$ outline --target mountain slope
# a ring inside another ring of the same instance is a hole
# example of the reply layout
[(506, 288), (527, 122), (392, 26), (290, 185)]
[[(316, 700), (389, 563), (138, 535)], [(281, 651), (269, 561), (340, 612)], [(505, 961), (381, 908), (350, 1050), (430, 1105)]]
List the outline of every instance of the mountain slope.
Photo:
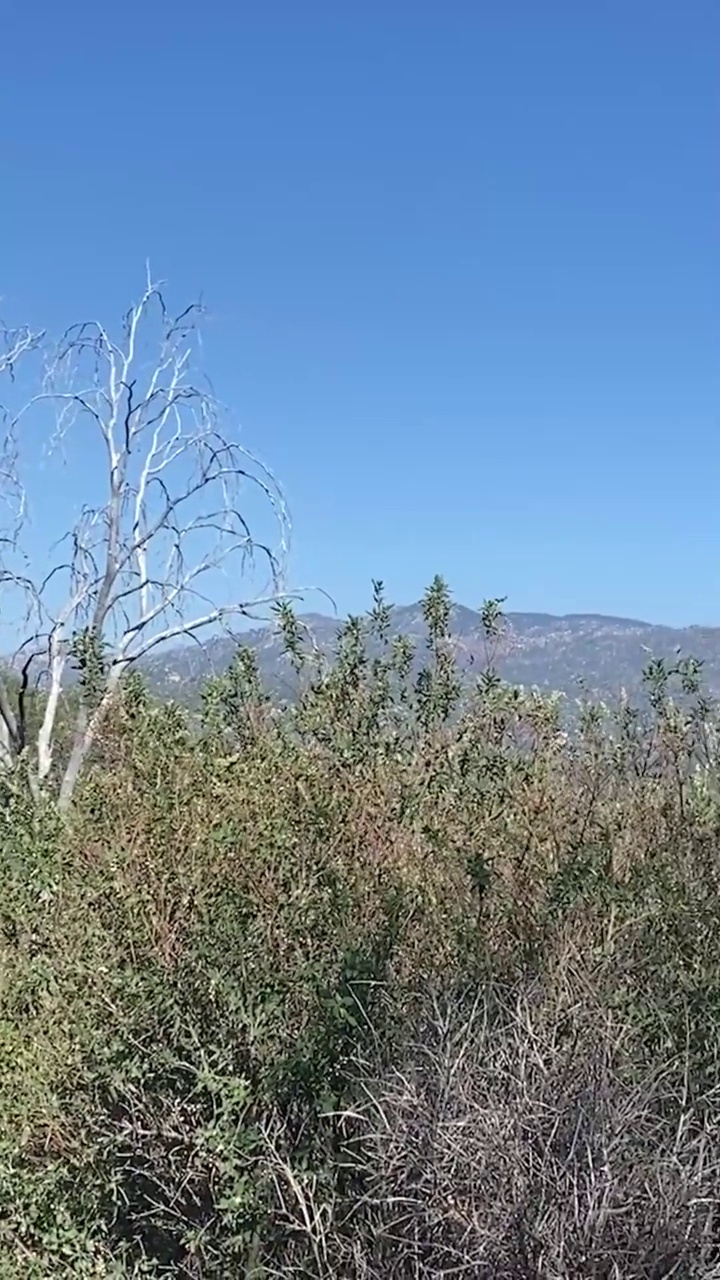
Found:
[[(508, 613), (494, 660), (502, 676), (512, 682), (576, 694), (581, 680), (586, 689), (603, 696), (614, 696), (623, 688), (631, 693), (639, 688), (643, 671), (651, 656), (673, 659), (678, 651), (702, 659), (705, 684), (711, 693), (720, 694), (720, 628), (673, 628), (630, 619), (591, 614), (558, 616), (532, 613)], [(202, 680), (226, 669), (238, 643), (252, 646), (269, 690), (282, 697), (292, 696), (296, 682), (278, 634), (272, 627), (260, 627), (234, 637), (220, 636), (199, 644), (188, 644), (150, 655), (142, 666), (153, 689), (162, 695), (194, 703)], [(459, 604), (453, 607), (452, 632), (459, 665), (470, 677), (482, 669), (487, 655), (478, 613)], [(391, 634), (413, 636), (422, 648), (425, 632), (420, 603), (392, 608)], [(312, 613), (301, 618), (317, 647), (329, 655), (342, 620)]]

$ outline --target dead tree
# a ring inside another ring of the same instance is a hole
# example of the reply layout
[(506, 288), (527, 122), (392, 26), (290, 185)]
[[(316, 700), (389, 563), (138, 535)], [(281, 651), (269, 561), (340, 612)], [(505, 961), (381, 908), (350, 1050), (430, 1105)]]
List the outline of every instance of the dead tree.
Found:
[[(46, 348), (40, 387), (14, 415), (6, 415), (3, 460), (4, 491), (14, 520), (5, 538), (13, 553), (0, 569), (0, 585), (23, 595), (27, 633), (18, 649), (19, 691), (0, 679), (0, 752), (6, 763), (25, 758), (34, 791), (41, 792), (52, 778), (58, 708), (76, 663), (94, 686), (94, 697), (82, 699), (74, 720), (70, 753), (57, 784), (59, 806), (67, 810), (81, 771), (124, 672), (158, 646), (227, 624), (283, 597), (289, 522), (283, 495), (271, 473), (227, 430), (217, 399), (196, 373), (202, 307), (192, 304), (175, 316), (167, 309), (162, 287), (148, 276), (144, 295), (127, 314), (117, 341), (98, 320), (72, 326), (52, 349)], [(20, 557), (20, 538), (26, 514), (22, 464), (24, 436), (32, 430), (33, 416), (52, 410), (45, 437), (54, 454), (80, 438), (90, 471), (72, 482), (88, 496), (71, 528), (63, 530), (55, 560), (41, 578)], [(23, 699), (31, 672), (35, 679), (40, 662), (45, 693), (41, 725), (32, 743), (27, 741)], [(255, 540), (248, 513), (253, 490), (272, 517), (276, 540)], [(10, 373), (25, 350), (40, 341), (23, 330), (4, 364)], [(264, 561), (266, 581), (246, 596), (241, 587)]]
[[(7, 560), (14, 557), (26, 513), (25, 493), (19, 476), (18, 461), (18, 449), (13, 416), (8, 406), (3, 403), (0, 407), (2, 430), (0, 434), (0, 620), (3, 614), (3, 604), (9, 588), (19, 588), (23, 595), (29, 583), (23, 574), (7, 567)], [(44, 337), (42, 332), (34, 332), (28, 327), (12, 328), (0, 323), (0, 376), (11, 383), (15, 382), (17, 368), (28, 354), (38, 349)], [(0, 671), (0, 768), (9, 768), (24, 748), (22, 716), (16, 713), (6, 684)]]

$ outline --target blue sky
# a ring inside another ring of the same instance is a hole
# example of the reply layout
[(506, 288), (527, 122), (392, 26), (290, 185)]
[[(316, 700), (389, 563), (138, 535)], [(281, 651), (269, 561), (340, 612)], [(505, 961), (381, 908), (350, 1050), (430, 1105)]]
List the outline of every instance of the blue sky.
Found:
[[(93, 313), (112, 323), (142, 287), (147, 256), (180, 303), (202, 290), (212, 313), (205, 340), (206, 363), (217, 390), (287, 490), (294, 521), (293, 579), (323, 585), (343, 612), (370, 604), (371, 578), (382, 577), (395, 601), (410, 602), (439, 571), (466, 605), (497, 593), (514, 609), (609, 612), (677, 623), (720, 623), (720, 111), (720, 9), (715, 0), (460, 3), (176, 3), (134, 0), (121, 6), (5, 0), (3, 7), (0, 161), (1, 290), (6, 315), (54, 328)], [(79, 502), (94, 478), (78, 466), (62, 482)]]

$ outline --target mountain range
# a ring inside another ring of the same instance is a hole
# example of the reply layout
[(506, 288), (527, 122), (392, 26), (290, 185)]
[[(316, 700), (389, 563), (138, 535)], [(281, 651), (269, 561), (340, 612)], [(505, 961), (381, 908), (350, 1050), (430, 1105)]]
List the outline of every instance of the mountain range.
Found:
[[(503, 678), (512, 682), (577, 696), (581, 687), (599, 697), (614, 698), (623, 689), (631, 695), (640, 691), (643, 671), (652, 657), (674, 660), (678, 655), (695, 657), (703, 663), (704, 686), (711, 695), (720, 695), (720, 628), (700, 627), (674, 628), (633, 619), (592, 614), (555, 615), (511, 612), (505, 615), (502, 633), (495, 645), (494, 664)], [(292, 697), (298, 684), (277, 629), (268, 624), (233, 636), (224, 635), (151, 653), (141, 665), (153, 690), (161, 696), (194, 704), (203, 680), (226, 669), (238, 644), (252, 647), (268, 692), (283, 699)], [(452, 642), (460, 669), (471, 678), (485, 667), (488, 652), (478, 612), (461, 605), (454, 605), (451, 624)], [(404, 634), (414, 639), (421, 653), (427, 636), (420, 603), (392, 608), (391, 635)], [(300, 615), (304, 630), (318, 650), (330, 657), (342, 620), (319, 614)]]

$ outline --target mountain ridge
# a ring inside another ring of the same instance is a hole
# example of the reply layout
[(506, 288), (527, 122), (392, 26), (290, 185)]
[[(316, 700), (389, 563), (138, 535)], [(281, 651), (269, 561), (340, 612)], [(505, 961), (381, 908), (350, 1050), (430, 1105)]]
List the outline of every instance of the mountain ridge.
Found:
[[(596, 696), (614, 697), (624, 690), (631, 694), (641, 688), (643, 671), (652, 656), (672, 661), (678, 653), (701, 660), (707, 692), (720, 696), (720, 629), (697, 624), (679, 628), (632, 618), (594, 613), (555, 614), (534, 612), (510, 611), (503, 615), (502, 633), (493, 644), (496, 665), (502, 677), (514, 683), (576, 695), (581, 686)], [(249, 646), (255, 652), (260, 672), (270, 692), (291, 697), (295, 681), (277, 627), (267, 624), (232, 635), (215, 635), (201, 644), (186, 644), (151, 654), (140, 665), (155, 693), (184, 700), (195, 697), (204, 678), (225, 671), (238, 645)], [(485, 659), (487, 647), (482, 631), (480, 612), (457, 602), (452, 607), (450, 629), (459, 667), (471, 676)], [(329, 657), (344, 619), (314, 612), (297, 616), (303, 631), (310, 636), (315, 647)], [(426, 634), (421, 602), (390, 607), (390, 636), (406, 634), (421, 646)]]

